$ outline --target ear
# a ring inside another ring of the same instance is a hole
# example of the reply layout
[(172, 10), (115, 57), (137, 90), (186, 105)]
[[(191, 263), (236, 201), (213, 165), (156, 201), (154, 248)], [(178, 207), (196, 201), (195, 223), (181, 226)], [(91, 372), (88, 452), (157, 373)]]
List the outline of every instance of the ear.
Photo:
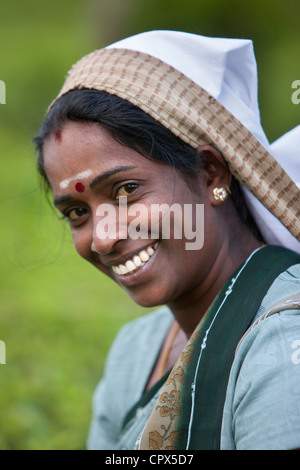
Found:
[(214, 197), (213, 190), (216, 188), (224, 188), (228, 191), (230, 186), (231, 180), (231, 174), (229, 170), (228, 165), (221, 153), (214, 147), (210, 145), (206, 144), (201, 146), (197, 149), (198, 153), (205, 156), (205, 182), (207, 187), (209, 199), (212, 204), (216, 206), (224, 203), (221, 201), (217, 201)]

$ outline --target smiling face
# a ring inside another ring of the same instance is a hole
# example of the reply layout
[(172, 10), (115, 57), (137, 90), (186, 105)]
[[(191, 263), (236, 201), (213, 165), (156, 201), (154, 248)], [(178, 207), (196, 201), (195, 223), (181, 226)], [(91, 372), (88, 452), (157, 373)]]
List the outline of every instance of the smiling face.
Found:
[[(179, 300), (184, 303), (184, 299), (205, 282), (216, 255), (216, 241), (212, 231), (202, 250), (186, 250), (185, 245), (187, 241), (184, 236), (180, 239), (174, 239), (172, 229), (169, 238), (162, 238), (158, 231), (154, 237), (149, 230), (148, 237), (134, 239), (128, 235), (128, 228), (132, 220), (129, 209), (137, 203), (148, 209), (144, 218), (148, 217), (148, 227), (151, 227), (151, 208), (154, 204), (181, 205), (186, 204), (193, 205), (206, 203), (205, 193), (200, 196), (191, 190), (185, 180), (172, 167), (144, 157), (134, 150), (117, 143), (98, 123), (67, 122), (59, 134), (52, 134), (44, 144), (44, 160), (46, 173), (53, 192), (54, 200), (57, 207), (69, 220), (75, 248), (80, 255), (98, 269), (116, 281), (139, 305), (148, 306), (171, 304)], [(104, 216), (99, 214), (99, 207), (110, 207), (119, 209), (122, 196), (127, 196), (127, 225), (121, 224), (117, 219), (115, 236), (108, 238), (100, 237), (97, 228)], [(210, 211), (206, 211), (206, 224), (210, 219)]]

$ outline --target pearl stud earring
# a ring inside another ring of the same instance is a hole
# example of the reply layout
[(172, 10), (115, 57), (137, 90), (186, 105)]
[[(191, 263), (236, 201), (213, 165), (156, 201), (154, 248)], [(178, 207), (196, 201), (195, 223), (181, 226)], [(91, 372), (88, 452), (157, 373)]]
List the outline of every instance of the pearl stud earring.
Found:
[(228, 195), (228, 192), (230, 195), (230, 191), (228, 187), (227, 191), (226, 189), (222, 187), (220, 188), (216, 187), (215, 189), (214, 187), (213, 194), (216, 201), (224, 202)]

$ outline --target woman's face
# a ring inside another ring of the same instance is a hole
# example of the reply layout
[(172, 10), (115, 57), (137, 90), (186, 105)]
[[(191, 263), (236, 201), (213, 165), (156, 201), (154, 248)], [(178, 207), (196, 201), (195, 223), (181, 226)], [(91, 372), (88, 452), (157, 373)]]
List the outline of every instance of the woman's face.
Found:
[[(204, 229), (204, 237), (207, 232), (199, 206), (206, 203), (205, 188), (201, 192), (201, 196), (193, 191), (179, 173), (167, 165), (145, 158), (135, 151), (116, 142), (105, 129), (96, 123), (67, 122), (62, 129), (50, 136), (44, 144), (44, 161), (46, 172), (52, 189), (56, 207), (68, 218), (76, 251), (81, 256), (120, 285), (139, 304), (147, 307), (165, 304), (171, 304), (177, 301), (183, 302), (205, 279), (211, 267), (215, 251), (214, 231), (210, 232), (201, 249), (186, 249), (191, 240), (187, 238), (185, 229), (175, 231), (172, 217), (168, 220), (172, 223), (163, 224), (169, 217), (168, 207), (176, 208), (177, 222), (184, 224), (184, 213), (190, 230), (197, 230), (198, 236)], [(209, 224), (211, 219), (209, 206), (205, 204), (205, 224)], [(158, 219), (158, 205), (163, 211)], [(199, 210), (196, 220), (196, 206)]]

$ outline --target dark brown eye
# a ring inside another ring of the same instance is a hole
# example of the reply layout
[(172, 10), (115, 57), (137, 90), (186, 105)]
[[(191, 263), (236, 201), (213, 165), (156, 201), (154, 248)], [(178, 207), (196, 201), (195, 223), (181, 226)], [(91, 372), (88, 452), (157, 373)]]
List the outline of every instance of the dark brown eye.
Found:
[(134, 183), (126, 183), (119, 188), (116, 195), (116, 198), (127, 196), (131, 194), (138, 186), (138, 184)]
[(86, 214), (86, 209), (82, 208), (75, 208), (70, 210), (65, 214), (67, 218), (71, 221), (75, 221)]

